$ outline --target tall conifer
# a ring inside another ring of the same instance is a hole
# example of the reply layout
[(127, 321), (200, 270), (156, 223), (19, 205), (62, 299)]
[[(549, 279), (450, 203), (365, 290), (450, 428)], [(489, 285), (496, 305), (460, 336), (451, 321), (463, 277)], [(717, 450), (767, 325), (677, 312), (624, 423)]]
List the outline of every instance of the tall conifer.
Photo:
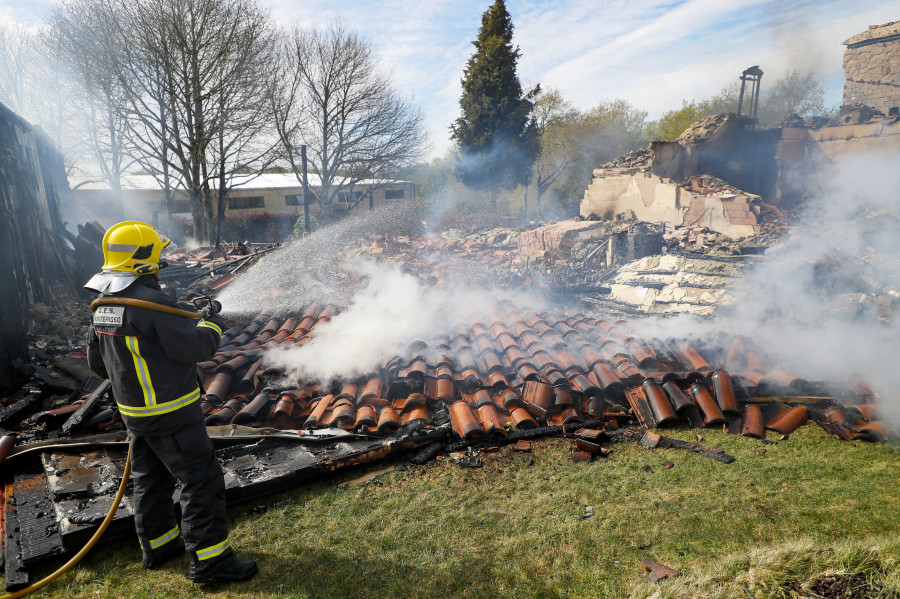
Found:
[(500, 189), (510, 189), (520, 183), (526, 183), (530, 177), (531, 168), (539, 150), (535, 124), (531, 114), (533, 104), (532, 100), (539, 87), (524, 95), (516, 70), (517, 61), (520, 55), (518, 48), (512, 45), (513, 23), (503, 0), (498, 0), (482, 15), (482, 23), (477, 39), (472, 43), (477, 49), (468, 62), (461, 81), (463, 90), (460, 100), (462, 116), (451, 125), (452, 139), (458, 142), (461, 152), (456, 168), (456, 176), (467, 185), (496, 192)]

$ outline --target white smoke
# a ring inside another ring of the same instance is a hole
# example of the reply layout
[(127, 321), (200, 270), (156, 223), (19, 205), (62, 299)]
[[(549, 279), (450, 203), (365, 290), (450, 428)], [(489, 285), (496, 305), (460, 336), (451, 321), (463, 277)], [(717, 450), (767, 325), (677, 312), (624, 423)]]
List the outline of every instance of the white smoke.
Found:
[[(891, 291), (900, 289), (900, 167), (900, 154), (884, 151), (872, 154), (847, 156), (819, 168), (821, 193), (806, 209), (807, 216), (782, 243), (770, 249), (767, 260), (736, 287), (739, 298), (722, 319), (701, 321), (686, 317), (631, 322), (633, 331), (648, 338), (712, 339), (719, 334), (747, 336), (783, 369), (803, 378), (845, 385), (855, 374), (863, 377), (877, 394), (885, 419), (900, 431), (900, 394), (897, 383), (895, 350), (900, 339), (900, 318), (891, 317), (891, 309), (900, 309), (900, 293), (893, 307)], [(276, 300), (300, 311), (312, 303), (337, 303), (342, 309), (330, 322), (317, 324), (309, 341), (294, 349), (270, 351), (265, 360), (294, 377), (327, 381), (334, 377), (369, 373), (397, 354), (401, 356), (412, 341), (422, 340), (432, 347), (458, 322), (473, 324), (473, 316), (487, 315), (507, 300), (519, 309), (541, 312), (553, 304), (531, 288), (526, 290), (486, 289), (464, 285), (428, 287), (398, 264), (371, 263), (347, 253), (344, 244), (358, 225), (348, 221), (322, 231), (275, 254), (231, 285), (221, 297), (225, 307), (257, 314), (263, 305), (259, 293), (274, 284), (288, 290)], [(335, 271), (358, 283), (351, 292), (326, 277)]]
[[(267, 365), (282, 369), (289, 378), (327, 382), (335, 377), (369, 374), (395, 356), (403, 357), (409, 344), (419, 339), (433, 349), (457, 323), (471, 324), (476, 319), (484, 319), (506, 301), (517, 309), (542, 311), (550, 305), (538, 288), (530, 288), (527, 293), (502, 288), (492, 282), (490, 273), (480, 272), (477, 261), (452, 263), (447, 255), (436, 254), (416, 257), (421, 263), (439, 261), (444, 270), (443, 278), (432, 285), (409, 273), (412, 267), (399, 262), (377, 261), (362, 248), (409, 217), (388, 211), (380, 211), (372, 215), (348, 218), (271, 252), (224, 289), (218, 298), (223, 303), (223, 314), (241, 320), (267, 309), (286, 315), (299, 315), (312, 305), (338, 307), (338, 313), (327, 322), (319, 322), (312, 330), (310, 339), (297, 347), (270, 350), (265, 357)], [(429, 265), (419, 264), (415, 267), (428, 269)]]
[(416, 210), (407, 203), (398, 202), (381, 208), (375, 214), (348, 217), (285, 245), (261, 258), (257, 264), (240, 274), (236, 280), (225, 288), (219, 297), (225, 314), (257, 314), (264, 309), (302, 310), (313, 304), (333, 304), (339, 307), (346, 306), (362, 273), (345, 267), (355, 261), (352, 252), (379, 236), (396, 236), (415, 226)]
[(355, 376), (373, 372), (392, 357), (410, 358), (404, 353), (413, 341), (422, 341), (433, 349), (457, 322), (473, 323), (472, 318), (484, 318), (504, 302), (510, 302), (520, 309), (543, 310), (548, 305), (539, 293), (527, 296), (507, 290), (456, 285), (449, 288), (426, 287), (414, 276), (404, 272), (399, 264), (385, 264), (359, 260), (343, 266), (368, 279), (368, 283), (354, 295), (344, 310), (328, 321), (317, 325), (310, 340), (299, 346), (287, 349), (275, 348), (265, 355), (266, 364), (282, 370), (291, 378), (299, 380), (316, 380), (326, 382), (338, 377)]
[(900, 381), (896, 351), (900, 342), (900, 315), (892, 315), (893, 310), (900, 310), (900, 302), (889, 295), (900, 288), (900, 152), (883, 150), (842, 156), (832, 164), (819, 164), (821, 193), (808, 204), (802, 221), (797, 223), (788, 238), (768, 251), (768, 258), (735, 288), (738, 298), (721, 320), (701, 322), (689, 318), (633, 323), (642, 334), (674, 338), (695, 338), (723, 332), (748, 336), (771, 357), (796, 376), (844, 385), (855, 375), (864, 377), (878, 397), (882, 414), (894, 430), (900, 430)]
[(425, 299), (425, 294), (414, 277), (401, 271), (398, 267), (380, 266), (372, 262), (362, 262), (347, 266), (368, 277), (368, 284), (355, 295), (348, 308), (326, 322), (316, 325), (312, 339), (300, 346), (290, 349), (274, 349), (266, 355), (267, 364), (275, 366), (291, 374), (327, 381), (339, 375), (362, 374), (378, 367), (382, 361), (402, 352), (411, 341), (427, 334), (433, 317)]

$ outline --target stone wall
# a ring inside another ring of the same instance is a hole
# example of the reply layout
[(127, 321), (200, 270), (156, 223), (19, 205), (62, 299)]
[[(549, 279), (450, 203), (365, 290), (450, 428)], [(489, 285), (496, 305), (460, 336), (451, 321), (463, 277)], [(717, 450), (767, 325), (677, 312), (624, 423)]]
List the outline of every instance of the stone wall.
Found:
[(888, 115), (890, 108), (900, 107), (900, 26), (897, 22), (875, 27), (844, 42), (847, 47), (844, 56), (845, 83), (843, 97), (843, 105), (862, 104), (875, 108)]
[(712, 193), (708, 191), (694, 192), (666, 179), (644, 172), (618, 174), (600, 171), (595, 173), (595, 177), (585, 193), (580, 206), (581, 215), (586, 218), (596, 217), (609, 218), (618, 215), (653, 223), (666, 223), (673, 226), (686, 226), (705, 227), (736, 239), (759, 233), (757, 204), (760, 198), (752, 194), (738, 193), (730, 189)]

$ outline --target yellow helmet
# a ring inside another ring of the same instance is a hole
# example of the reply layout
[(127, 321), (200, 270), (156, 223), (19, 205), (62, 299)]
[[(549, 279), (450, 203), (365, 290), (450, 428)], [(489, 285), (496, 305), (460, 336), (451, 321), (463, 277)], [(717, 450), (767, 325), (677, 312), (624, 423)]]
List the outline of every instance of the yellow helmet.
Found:
[(150, 225), (139, 221), (127, 221), (113, 225), (105, 234), (102, 241), (102, 247), (104, 258), (103, 271), (118, 271), (140, 275), (150, 274), (159, 270), (166, 263), (160, 260), (161, 251), (171, 242), (166, 236)]

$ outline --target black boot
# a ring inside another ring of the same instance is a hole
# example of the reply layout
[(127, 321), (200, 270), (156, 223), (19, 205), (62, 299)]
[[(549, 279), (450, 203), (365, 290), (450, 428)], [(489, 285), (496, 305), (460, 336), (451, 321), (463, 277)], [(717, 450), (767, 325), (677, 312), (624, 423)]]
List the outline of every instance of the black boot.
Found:
[(171, 541), (156, 549), (151, 550), (150, 554), (143, 552), (143, 565), (149, 569), (158, 569), (166, 563), (184, 553), (185, 547), (183, 539), (179, 537)]
[(196, 583), (235, 582), (252, 578), (258, 570), (256, 562), (252, 560), (240, 560), (229, 550), (227, 554), (220, 557), (201, 561), (192, 556), (189, 571), (189, 578)]

